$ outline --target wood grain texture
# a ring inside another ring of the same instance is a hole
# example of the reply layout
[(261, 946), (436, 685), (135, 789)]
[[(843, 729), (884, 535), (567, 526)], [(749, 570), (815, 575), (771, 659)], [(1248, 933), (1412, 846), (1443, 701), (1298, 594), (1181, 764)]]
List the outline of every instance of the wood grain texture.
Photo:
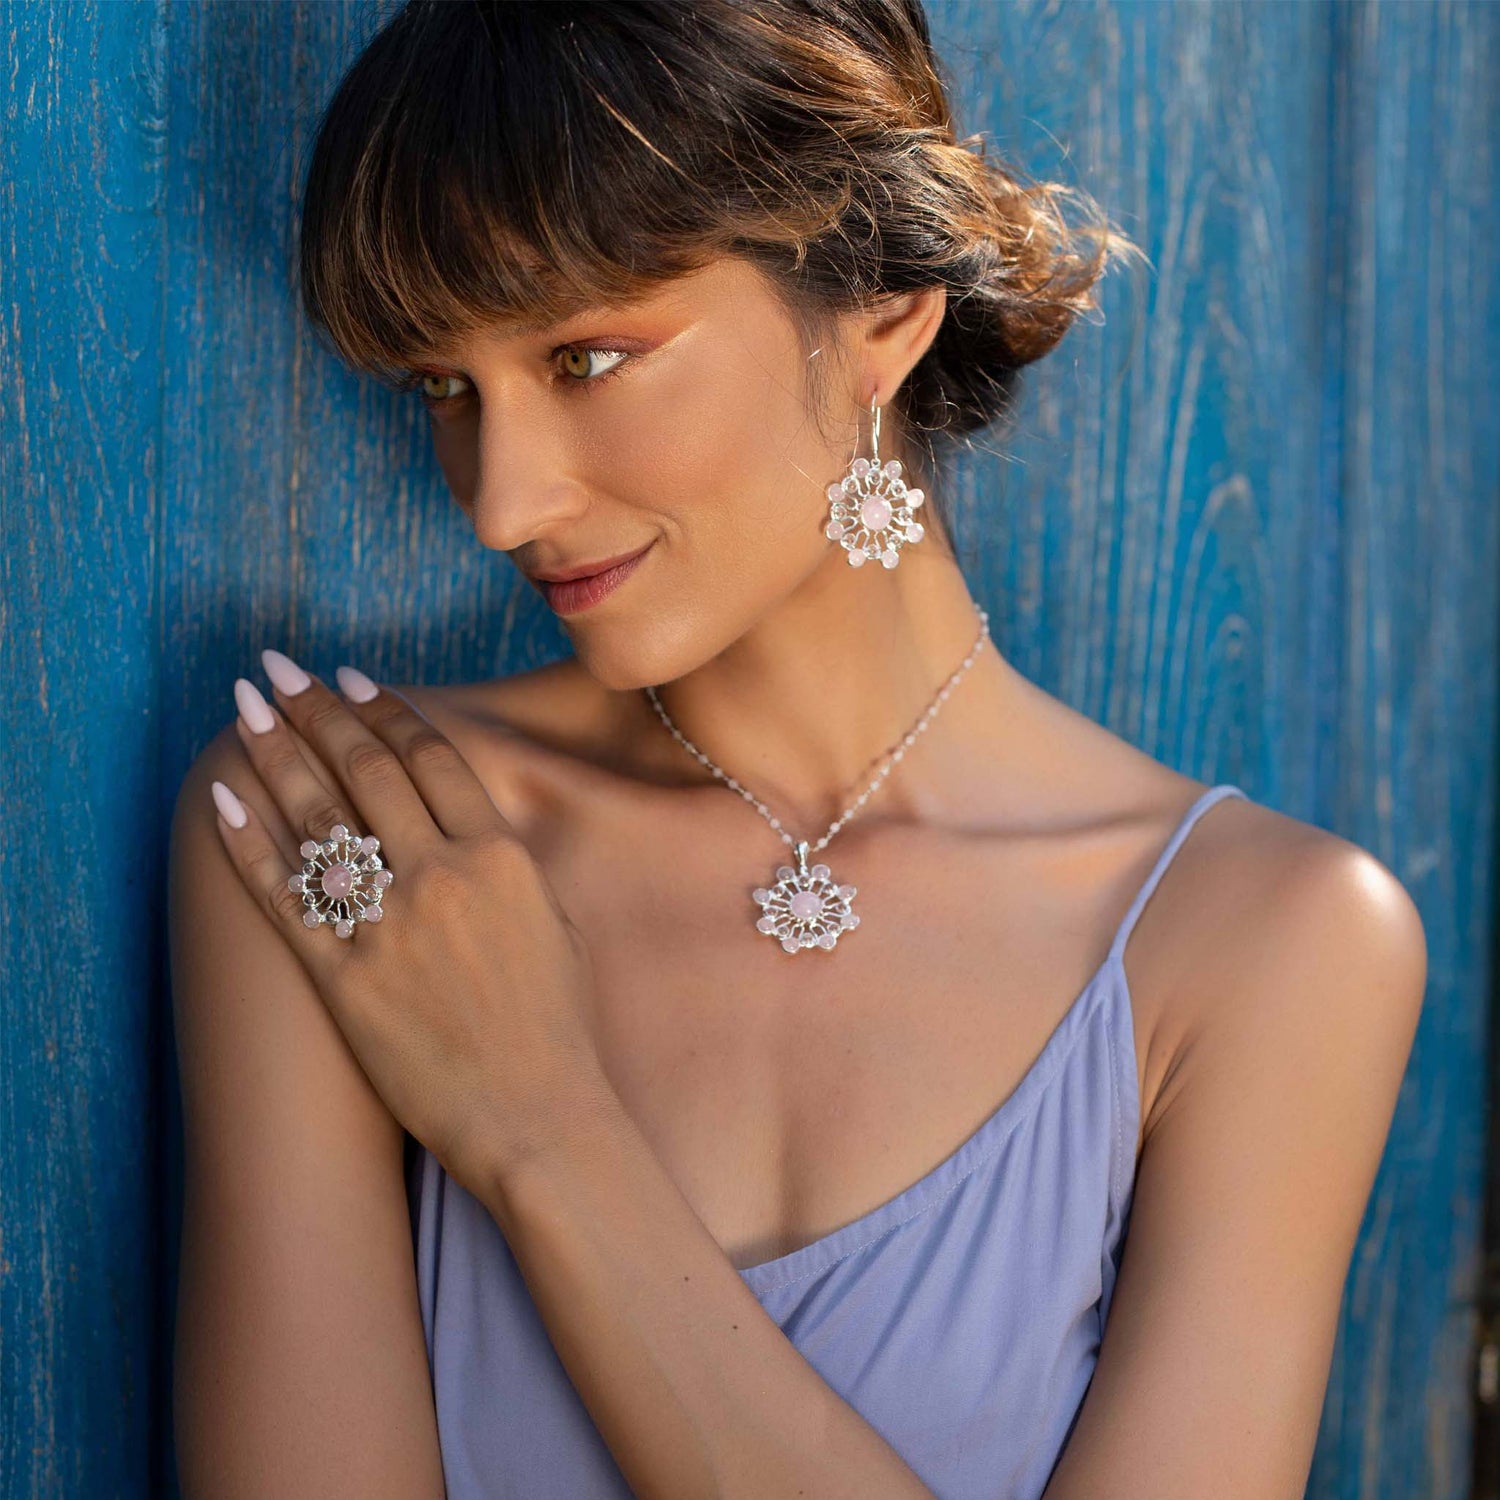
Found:
[[(1385, 860), (1417, 899), (1428, 931), (1431, 980), (1426, 1012), (1351, 1270), (1309, 1496), (1462, 1496), (1468, 1484), (1470, 1362), (1483, 1178), (1487, 953), (1493, 930), (1500, 596), (1500, 172), (1500, 6), (1442, 3), (1084, 3), (929, 0), (935, 42), (955, 81), (961, 123), (1035, 173), (1087, 187), (1152, 258), (1149, 272), (1106, 282), (1103, 320), (1078, 326), (1031, 375), (1015, 429), (962, 459), (951, 480), (966, 568), (1008, 657), (1043, 686), (1168, 763), (1341, 833)], [(505, 560), (483, 551), (444, 490), (417, 406), (345, 373), (302, 325), (291, 285), (296, 195), (318, 109), (391, 0), (77, 3), (0, 10), (7, 90), (0, 102), (0, 687), (0, 879), (0, 1496), (172, 1494), (169, 1358), (180, 1184), (180, 1141), (161, 917), (165, 830), (178, 783), (195, 753), (232, 715), (230, 684), (274, 644), (326, 677), (343, 660), (389, 680), (455, 681), (518, 670), (565, 654), (566, 636)]]
[(0, 677), (4, 698), (0, 775), (0, 1296), (0, 1486), (17, 1498), (145, 1493), (162, 1378), (156, 1335), (165, 1288), (154, 1226), (161, 1189), (158, 1172), (161, 830), (158, 815), (161, 676), (159, 534), (162, 491), (160, 255), (163, 128), (160, 17), (150, 6), (9, 7), (0, 17), (0, 491)]
[(1484, 1164), (1487, 953), (1494, 917), (1497, 581), (1500, 577), (1500, 303), (1496, 269), (1500, 40), (1495, 7), (1457, 5), (975, 5), (934, 8), (974, 122), (1013, 142), (1022, 163), (1089, 186), (1154, 262), (1143, 310), (1120, 280), (1103, 329), (1080, 328), (1036, 374), (1006, 465), (976, 470), (972, 492), (977, 576), (997, 613), (997, 640), (1026, 673), (1163, 760), (1208, 780), (1234, 779), (1260, 799), (1369, 848), (1400, 876), (1422, 909), (1431, 952), (1429, 997), (1387, 1149), (1352, 1261), (1309, 1496), (1459, 1496), (1468, 1492), (1472, 1358)]

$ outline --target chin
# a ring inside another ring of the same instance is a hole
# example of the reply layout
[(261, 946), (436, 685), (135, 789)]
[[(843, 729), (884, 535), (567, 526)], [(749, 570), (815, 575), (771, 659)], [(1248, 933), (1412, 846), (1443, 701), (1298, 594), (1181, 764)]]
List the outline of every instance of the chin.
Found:
[(637, 691), (669, 680), (683, 670), (662, 659), (662, 654), (643, 643), (640, 631), (624, 623), (603, 626), (578, 631), (572, 642), (574, 654), (579, 664), (600, 687), (613, 692)]
[(639, 662), (607, 653), (602, 660), (597, 654), (580, 651), (575, 646), (575, 654), (581, 666), (600, 687), (610, 692), (632, 692), (657, 684), (657, 679), (642, 667)]
[(701, 627), (695, 629), (658, 618), (647, 627), (625, 618), (591, 624), (577, 631), (571, 643), (578, 663), (604, 690), (630, 692), (670, 682), (705, 664), (722, 648), (710, 646)]

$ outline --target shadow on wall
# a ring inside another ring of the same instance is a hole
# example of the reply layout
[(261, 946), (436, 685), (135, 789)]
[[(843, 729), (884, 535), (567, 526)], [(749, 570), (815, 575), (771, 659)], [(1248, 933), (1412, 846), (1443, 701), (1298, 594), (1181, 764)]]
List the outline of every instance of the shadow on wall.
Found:
[(173, 12), (169, 29), (168, 278), (168, 388), (180, 396), (165, 403), (163, 565), (168, 582), (168, 660), (181, 663), (180, 718), (164, 726), (168, 742), (189, 754), (232, 716), (227, 692), (234, 674), (257, 674), (260, 647), (274, 644), (327, 678), (337, 661), (353, 660), (374, 676), (403, 681), (465, 680), (530, 666), (568, 653), (566, 635), (506, 559), (484, 550), (444, 486), (419, 403), (351, 373), (318, 342), (303, 318), (295, 293), (296, 227), (301, 178), (319, 113), (366, 34), (393, 5), (279, 5), (187, 8)]

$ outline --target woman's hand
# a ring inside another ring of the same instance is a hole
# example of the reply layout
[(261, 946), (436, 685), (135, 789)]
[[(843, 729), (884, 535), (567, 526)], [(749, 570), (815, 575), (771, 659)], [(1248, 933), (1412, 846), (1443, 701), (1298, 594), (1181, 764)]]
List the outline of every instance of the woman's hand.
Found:
[(456, 747), (402, 698), (341, 667), (342, 697), (277, 653), (266, 653), (280, 715), (243, 678), (236, 683), (237, 729), (256, 772), (297, 840), (327, 841), (335, 824), (379, 839), (379, 856), (393, 876), (381, 899), (381, 920), (357, 922), (349, 939), (337, 936), (331, 923), (308, 928), (303, 895), (288, 882), (302, 871), (253, 812), (214, 783), (221, 835), (246, 885), (302, 962), (364, 1071), (396, 1119), (470, 1191), (494, 1185), (512, 1163), (578, 1125), (607, 1089), (590, 1024), (593, 976), (588, 950), (539, 868)]

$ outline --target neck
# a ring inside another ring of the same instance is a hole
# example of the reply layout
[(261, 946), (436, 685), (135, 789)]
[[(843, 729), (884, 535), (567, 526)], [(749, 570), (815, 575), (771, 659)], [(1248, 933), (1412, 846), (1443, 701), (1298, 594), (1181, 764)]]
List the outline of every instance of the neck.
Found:
[[(831, 549), (826, 560), (782, 606), (701, 667), (657, 689), (657, 698), (683, 735), (767, 806), (793, 836), (814, 840), (869, 784), (889, 754), (900, 746), (977, 643), (982, 622), (958, 565), (931, 532), (924, 543), (904, 550), (898, 568), (849, 568), (842, 549)], [(992, 642), (986, 640), (962, 678), (858, 817), (864, 824), (960, 806), (970, 769), (1001, 723), (1013, 678)], [(686, 780), (711, 781), (714, 777), (673, 739), (642, 692), (641, 698), (652, 762), (677, 768)]]

